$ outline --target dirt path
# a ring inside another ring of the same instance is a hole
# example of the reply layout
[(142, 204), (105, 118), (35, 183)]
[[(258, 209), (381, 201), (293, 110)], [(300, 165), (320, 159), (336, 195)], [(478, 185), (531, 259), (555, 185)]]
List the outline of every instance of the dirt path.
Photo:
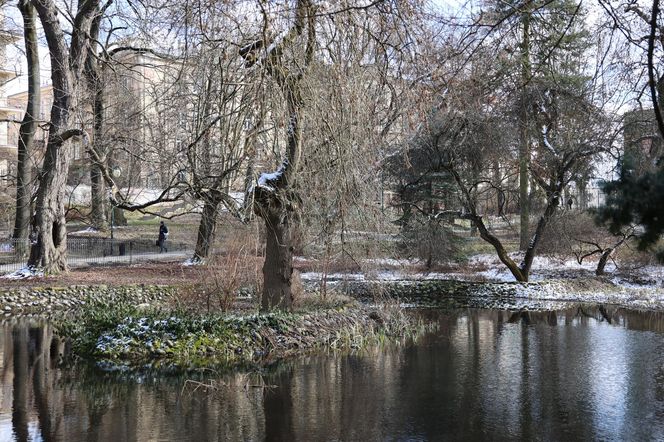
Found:
[(74, 269), (64, 275), (31, 278), (16, 280), (0, 278), (0, 289), (7, 288), (46, 286), (59, 287), (75, 285), (98, 285), (103, 284), (111, 286), (118, 286), (136, 284), (151, 284), (184, 285), (189, 284), (201, 279), (202, 271), (200, 267), (194, 266), (182, 266), (182, 259), (175, 262), (151, 262), (136, 264), (129, 266), (105, 266)]

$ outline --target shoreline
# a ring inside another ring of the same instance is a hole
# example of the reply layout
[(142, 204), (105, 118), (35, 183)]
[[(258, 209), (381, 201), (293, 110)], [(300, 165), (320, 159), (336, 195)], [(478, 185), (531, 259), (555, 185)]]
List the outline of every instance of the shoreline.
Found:
[(433, 323), (424, 321), (406, 313), (396, 305), (368, 306), (353, 300), (343, 300), (332, 306), (289, 313), (282, 312), (254, 313), (235, 312), (202, 314), (165, 309), (140, 308), (124, 304), (87, 306), (85, 314), (55, 322), (56, 334), (69, 340), (72, 361), (79, 360), (91, 362), (104, 369), (143, 368), (174, 369), (233, 368), (243, 366), (264, 366), (272, 362), (317, 351), (358, 350), (378, 344), (417, 337), (433, 329)]
[[(428, 308), (494, 308), (510, 310), (555, 310), (560, 303), (585, 303), (608, 304), (634, 309), (660, 311), (664, 310), (664, 288), (651, 286), (628, 286), (616, 284), (606, 277), (597, 277), (542, 280), (528, 283), (471, 281), (455, 279), (424, 279), (417, 277), (387, 280), (329, 279), (326, 284), (331, 293), (339, 293), (364, 303), (382, 302), (386, 300), (396, 301), (408, 307), (413, 306)], [(93, 284), (89, 285), (55, 286), (34, 286), (0, 289), (0, 313), (6, 317), (29, 315), (47, 318), (75, 312), (92, 302), (121, 303), (148, 306), (161, 306), (176, 298), (182, 286), (170, 284), (124, 284), (120, 285)], [(309, 281), (305, 286), (308, 293), (316, 292), (316, 284)], [(241, 298), (251, 303), (252, 298)]]
[(438, 309), (449, 310), (471, 308), (526, 312), (564, 310), (579, 304), (609, 305), (635, 310), (664, 311), (664, 297), (661, 290), (651, 288), (633, 289), (615, 285), (605, 278), (541, 281), (529, 283), (407, 279), (398, 281), (339, 281), (329, 284), (337, 295), (330, 295), (325, 303), (315, 294), (308, 294), (309, 306), (293, 312), (257, 313), (255, 308), (236, 309), (225, 313), (197, 313), (176, 308), (178, 286), (140, 285), (107, 286), (36, 287), (0, 292), (0, 305), (5, 306), (5, 320), (24, 316), (47, 320), (56, 326), (57, 334), (70, 342), (73, 358), (94, 363), (104, 370), (143, 368), (170, 369), (197, 369), (209, 367), (237, 368), (244, 365), (263, 366), (272, 362), (317, 351), (356, 350), (372, 345), (417, 337), (437, 326), (407, 312), (411, 308)]

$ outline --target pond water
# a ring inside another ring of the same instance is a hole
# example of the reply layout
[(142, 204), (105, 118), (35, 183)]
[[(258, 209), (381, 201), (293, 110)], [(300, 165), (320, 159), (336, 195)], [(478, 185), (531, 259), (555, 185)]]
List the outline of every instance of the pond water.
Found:
[(63, 346), (47, 326), (20, 321), (0, 327), (0, 440), (90, 441), (323, 440), (531, 440), (664, 440), (664, 314), (642, 313), (619, 309), (576, 306), (565, 311), (523, 314), (485, 310), (466, 310), (454, 312), (422, 312), (439, 323), (439, 329), (414, 343), (378, 348), (356, 354), (308, 356), (276, 365), (262, 373), (218, 375), (211, 371), (199, 376), (110, 373), (92, 370), (64, 370), (56, 367)]

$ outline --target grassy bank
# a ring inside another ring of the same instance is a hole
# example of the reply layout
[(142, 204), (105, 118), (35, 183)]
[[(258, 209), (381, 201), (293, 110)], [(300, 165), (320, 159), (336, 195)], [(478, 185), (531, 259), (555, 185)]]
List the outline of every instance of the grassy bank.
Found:
[(343, 349), (360, 349), (367, 346), (419, 335), (429, 327), (405, 313), (396, 306), (367, 307), (353, 301), (346, 300), (334, 306), (319, 307), (293, 313), (275, 312), (266, 314), (248, 313), (224, 313), (202, 314), (166, 309), (145, 310), (128, 304), (99, 304), (85, 306), (79, 314), (56, 325), (58, 333), (71, 341), (72, 356), (113, 365), (195, 368), (222, 365), (258, 364), (277, 359), (318, 350)]

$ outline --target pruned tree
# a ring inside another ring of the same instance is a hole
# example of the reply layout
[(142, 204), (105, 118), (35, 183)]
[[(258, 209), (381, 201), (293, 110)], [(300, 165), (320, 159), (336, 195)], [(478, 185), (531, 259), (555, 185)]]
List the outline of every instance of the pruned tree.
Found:
[[(298, 0), (294, 9), (292, 23), (285, 33), (269, 39), (266, 34), (262, 40), (241, 49), (240, 53), (247, 61), (248, 67), (256, 63), (261, 54), (261, 48), (265, 48), (265, 53), (260, 61), (269, 75), (280, 88), (283, 95), (288, 121), (285, 133), (283, 161), (275, 172), (261, 174), (254, 189), (254, 209), (256, 214), (264, 220), (266, 232), (266, 255), (263, 271), (264, 282), (261, 303), (261, 310), (280, 309), (291, 309), (293, 300), (291, 289), (293, 248), (292, 239), (300, 197), (294, 190), (302, 153), (302, 135), (305, 116), (302, 88), (302, 82), (311, 63), (316, 49), (315, 6), (308, 0)], [(304, 50), (294, 51), (293, 43), (299, 40)]]

